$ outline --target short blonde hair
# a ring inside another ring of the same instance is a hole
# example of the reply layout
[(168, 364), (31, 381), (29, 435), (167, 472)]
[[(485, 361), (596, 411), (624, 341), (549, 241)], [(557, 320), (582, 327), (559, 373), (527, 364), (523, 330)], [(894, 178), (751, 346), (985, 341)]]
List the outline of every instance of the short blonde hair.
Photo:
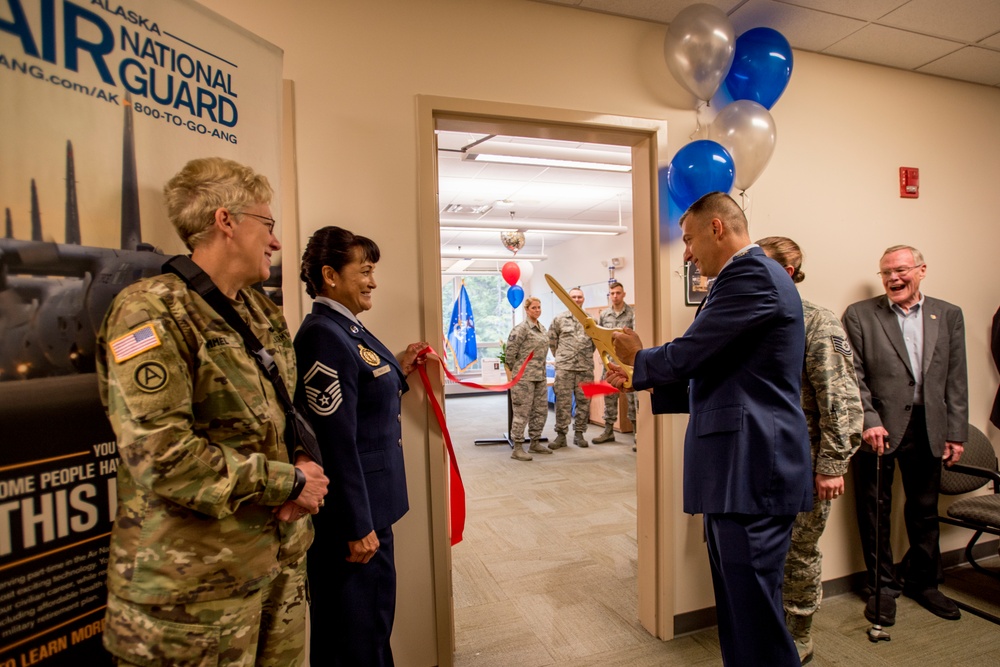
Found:
[(239, 214), (243, 208), (256, 204), (269, 204), (272, 198), (273, 191), (266, 177), (256, 173), (250, 168), (228, 159), (212, 157), (192, 160), (164, 186), (168, 216), (186, 247), (191, 250), (206, 238), (214, 222), (215, 211), (220, 208), (228, 208), (232, 214)]
[(527, 296), (524, 301), (523, 307), (526, 313), (531, 304), (535, 302), (541, 304), (541, 299), (537, 297), (533, 296)]

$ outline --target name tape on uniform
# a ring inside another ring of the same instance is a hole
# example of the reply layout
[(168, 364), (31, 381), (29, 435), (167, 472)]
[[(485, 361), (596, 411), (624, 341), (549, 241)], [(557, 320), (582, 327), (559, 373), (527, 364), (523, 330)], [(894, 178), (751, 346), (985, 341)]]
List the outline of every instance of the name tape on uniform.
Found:
[(109, 344), (116, 363), (120, 363), (150, 349), (160, 346), (161, 342), (152, 324), (148, 323), (116, 339)]

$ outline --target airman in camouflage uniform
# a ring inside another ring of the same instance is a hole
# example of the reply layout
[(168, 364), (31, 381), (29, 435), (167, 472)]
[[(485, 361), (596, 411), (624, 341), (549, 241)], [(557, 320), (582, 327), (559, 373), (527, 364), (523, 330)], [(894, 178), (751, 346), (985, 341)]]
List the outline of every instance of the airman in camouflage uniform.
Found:
[(863, 427), (863, 411), (853, 363), (853, 352), (840, 322), (832, 312), (803, 300), (806, 337), (806, 351), (802, 382), (801, 399), (809, 430), (814, 473), (816, 477), (812, 511), (800, 513), (793, 524), (791, 543), (786, 560), (783, 599), (787, 622), (797, 643), (811, 643), (808, 630), (822, 599), (821, 554), (818, 545), (829, 515), (832, 498), (843, 492), (823, 492), (823, 485), (835, 479), (842, 490), (844, 474), (848, 471), (850, 458), (860, 446)]
[[(634, 330), (635, 322), (634, 309), (624, 301), (625, 291), (621, 283), (615, 282), (608, 287), (612, 305), (600, 313), (598, 325), (607, 328), (619, 328), (628, 327)], [(613, 426), (618, 417), (619, 393), (605, 395), (604, 400), (605, 405), (604, 418), (605, 428), (602, 434), (592, 440), (597, 444), (615, 441)], [(626, 392), (626, 397), (628, 408), (628, 417), (634, 428), (636, 417), (637, 398), (635, 392)]]
[[(822, 601), (821, 554), (818, 545), (830, 512), (831, 500), (842, 494), (850, 459), (860, 446), (863, 427), (863, 410), (854, 367), (853, 351), (841, 323), (831, 311), (804, 300), (803, 307), (806, 343), (801, 390), (801, 402), (808, 426), (815, 479), (812, 511), (798, 514), (793, 525), (790, 547), (786, 558), (783, 589), (783, 601), (787, 624), (802, 662), (810, 661), (813, 651), (811, 632), (812, 619)], [(757, 242), (767, 254), (786, 267), (794, 282), (801, 282), (805, 276), (800, 270), (802, 255), (796, 243), (784, 237), (768, 237)]]
[[(595, 346), (579, 322), (568, 310), (553, 318), (549, 330), (549, 347), (555, 358), (555, 373), (554, 390), (556, 397), (556, 438), (550, 448), (557, 449), (566, 446), (566, 435), (571, 417), (572, 399), (576, 398), (576, 411), (574, 423), (574, 444), (581, 447), (588, 447), (584, 434), (589, 423), (590, 401), (579, 387), (581, 383), (594, 381), (594, 356)], [(578, 288), (569, 290), (569, 297), (582, 308), (585, 294)]]
[(527, 297), (524, 307), (527, 317), (511, 331), (506, 345), (505, 360), (508, 368), (515, 374), (531, 352), (535, 354), (528, 364), (520, 381), (511, 388), (511, 398), (513, 414), (510, 435), (514, 448), (511, 458), (528, 462), (533, 458), (522, 449), (526, 423), (530, 440), (529, 452), (550, 455), (551, 450), (539, 441), (548, 413), (547, 383), (545, 369), (545, 362), (548, 349), (548, 337), (544, 326), (537, 320), (541, 312), (540, 300), (535, 297)]
[[(104, 642), (121, 664), (151, 666), (185, 664), (304, 665), (306, 592), (305, 556), (314, 536), (309, 513), (317, 511), (328, 482), (317, 464), (306, 459), (291, 464), (284, 440), (285, 414), (272, 386), (246, 351), (241, 336), (179, 277), (167, 274), (139, 281), (123, 290), (110, 307), (98, 336), (97, 372), (101, 397), (118, 440), (117, 509), (110, 545)], [(264, 276), (271, 251), (280, 246), (268, 227), (255, 218), (267, 216), (271, 189), (264, 178), (235, 163), (215, 158), (190, 162), (165, 189), (172, 221), (193, 252), (192, 259), (213, 279), (272, 356), (287, 387), (295, 388), (295, 359), (290, 336), (280, 311), (267, 297), (246, 287)]]

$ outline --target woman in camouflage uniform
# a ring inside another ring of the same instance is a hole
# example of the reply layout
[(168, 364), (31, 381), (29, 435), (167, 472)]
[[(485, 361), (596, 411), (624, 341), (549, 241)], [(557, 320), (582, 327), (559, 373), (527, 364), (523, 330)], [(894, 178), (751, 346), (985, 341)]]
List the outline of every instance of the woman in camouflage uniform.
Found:
[(539, 441), (548, 413), (547, 383), (545, 371), (545, 363), (549, 342), (545, 327), (537, 320), (541, 313), (541, 303), (537, 297), (528, 296), (524, 303), (526, 318), (511, 331), (506, 345), (505, 358), (508, 369), (515, 373), (533, 351), (534, 356), (528, 364), (520, 381), (510, 389), (513, 414), (510, 435), (514, 448), (511, 458), (521, 461), (530, 461), (533, 457), (523, 449), (524, 430), (527, 424), (530, 441), (529, 452), (540, 454), (552, 454), (551, 450)]
[[(329, 483), (320, 466), (303, 456), (291, 464), (284, 439), (285, 415), (272, 384), (246, 350), (242, 337), (177, 275), (165, 274), (138, 281), (122, 291), (112, 304), (99, 333), (97, 371), (102, 399), (118, 441), (117, 511), (111, 537), (107, 578), (108, 596), (103, 642), (121, 665), (158, 666), (192, 664), (299, 666), (305, 664), (305, 554), (314, 536), (309, 514), (317, 512)], [(266, 178), (230, 160), (211, 158), (191, 161), (165, 187), (169, 218), (192, 253), (191, 258), (226, 296), (272, 356), (287, 387), (295, 384), (295, 358), (285, 320), (273, 302), (249, 286), (269, 277), (271, 254), (279, 249), (269, 206), (272, 192)]]
[[(803, 300), (806, 344), (801, 391), (801, 402), (809, 430), (814, 476), (813, 510), (799, 514), (793, 525), (790, 547), (786, 558), (783, 588), (783, 602), (787, 623), (803, 665), (812, 659), (811, 622), (822, 600), (821, 555), (818, 545), (829, 515), (832, 501), (844, 493), (844, 477), (851, 457), (860, 446), (863, 423), (863, 411), (853, 361), (853, 352), (840, 322), (831, 311)], [(784, 267), (796, 284), (803, 280), (801, 248), (787, 237), (768, 237), (757, 241), (765, 253)]]

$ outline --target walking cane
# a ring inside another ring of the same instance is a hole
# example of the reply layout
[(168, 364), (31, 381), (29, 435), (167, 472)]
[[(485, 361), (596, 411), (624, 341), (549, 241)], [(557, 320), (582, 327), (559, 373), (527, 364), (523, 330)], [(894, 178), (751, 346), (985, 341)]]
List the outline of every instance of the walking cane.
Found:
[(867, 633), (869, 641), (874, 643), (891, 640), (890, 634), (881, 627), (881, 580), (880, 567), (881, 543), (880, 520), (883, 506), (882, 483), (882, 454), (877, 452), (876, 490), (877, 496), (875, 526), (875, 546), (876, 550), (875, 561), (875, 622)]

